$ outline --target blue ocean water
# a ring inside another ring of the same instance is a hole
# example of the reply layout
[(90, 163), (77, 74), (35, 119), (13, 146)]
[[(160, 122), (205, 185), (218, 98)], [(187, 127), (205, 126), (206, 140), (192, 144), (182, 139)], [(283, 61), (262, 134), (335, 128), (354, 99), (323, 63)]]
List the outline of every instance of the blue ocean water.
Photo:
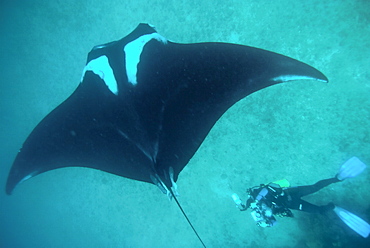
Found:
[[(316, 67), (329, 78), (329, 84), (308, 81), (287, 83), (270, 87), (250, 95), (231, 108), (218, 122), (193, 158), (179, 176), (179, 200), (207, 247), (310, 247), (369, 247), (369, 238), (363, 239), (347, 227), (334, 215), (319, 216), (296, 212), (295, 218), (280, 218), (276, 227), (263, 229), (256, 226), (248, 212), (239, 212), (235, 207), (230, 195), (235, 192), (245, 199), (245, 188), (285, 178), (294, 186), (311, 184), (334, 175), (344, 161), (355, 155), (370, 166), (370, 2), (358, 0), (298, 1), (287, 0), (265, 1), (176, 1), (172, 0), (144, 1), (64, 1), (20, 0), (0, 2), (0, 63), (1, 67), (0, 96), (0, 155), (2, 163), (0, 167), (0, 186), (4, 187), (11, 164), (26, 137), (43, 117), (69, 96), (78, 85), (87, 54), (93, 46), (122, 38), (142, 22), (152, 23), (162, 35), (173, 41), (183, 43), (212, 41), (237, 43), (257, 47), (287, 55)], [(0, 191), (0, 247), (202, 247), (174, 202), (170, 202), (155, 186), (84, 168), (65, 168), (42, 174), (21, 184), (10, 197), (6, 195), (4, 190)], [(358, 177), (328, 187), (305, 199), (316, 204), (334, 203), (357, 214), (370, 223), (369, 168)]]

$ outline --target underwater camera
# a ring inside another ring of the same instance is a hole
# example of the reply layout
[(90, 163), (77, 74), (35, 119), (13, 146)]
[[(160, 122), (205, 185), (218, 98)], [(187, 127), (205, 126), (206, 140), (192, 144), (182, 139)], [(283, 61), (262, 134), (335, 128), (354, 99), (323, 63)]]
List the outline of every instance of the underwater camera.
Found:
[(256, 221), (257, 226), (266, 227), (272, 227), (276, 222), (276, 220), (272, 213), (272, 209), (267, 206), (266, 204), (258, 202), (253, 202), (251, 205), (251, 210), (252, 208), (251, 215), (255, 222)]

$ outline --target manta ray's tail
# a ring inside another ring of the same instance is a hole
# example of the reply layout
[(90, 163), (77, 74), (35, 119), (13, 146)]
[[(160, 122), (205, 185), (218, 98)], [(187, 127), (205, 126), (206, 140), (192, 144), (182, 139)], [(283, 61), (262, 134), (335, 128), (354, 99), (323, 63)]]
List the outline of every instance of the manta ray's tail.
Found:
[(172, 191), (172, 188), (170, 191), (176, 203), (180, 209), (182, 213), (186, 219), (192, 229), (201, 243), (202, 243), (203, 247), (207, 248), (206, 247), (206, 246), (196, 230), (187, 216), (185, 212), (178, 201), (178, 200), (175, 195)]

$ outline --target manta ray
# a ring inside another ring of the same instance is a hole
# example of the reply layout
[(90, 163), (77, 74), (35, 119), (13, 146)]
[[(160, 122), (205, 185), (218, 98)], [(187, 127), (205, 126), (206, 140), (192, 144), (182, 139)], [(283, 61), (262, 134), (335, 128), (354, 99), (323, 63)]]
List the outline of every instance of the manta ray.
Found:
[(253, 47), (235, 44), (214, 42), (183, 44), (173, 42), (160, 35), (150, 24), (139, 24), (137, 28), (122, 39), (94, 47), (89, 53), (80, 83), (76, 89), (69, 97), (46, 116), (31, 132), (18, 153), (10, 170), (6, 185), (6, 193), (10, 195), (18, 184), (41, 173), (64, 167), (86, 167), (96, 169), (124, 177), (157, 185), (164, 193), (176, 198), (176, 182), (180, 173), (195, 153), (217, 120), (235, 103), (254, 92), (269, 86), (284, 82), (302, 80), (328, 81), (324, 74), (309, 65), (283, 55)]

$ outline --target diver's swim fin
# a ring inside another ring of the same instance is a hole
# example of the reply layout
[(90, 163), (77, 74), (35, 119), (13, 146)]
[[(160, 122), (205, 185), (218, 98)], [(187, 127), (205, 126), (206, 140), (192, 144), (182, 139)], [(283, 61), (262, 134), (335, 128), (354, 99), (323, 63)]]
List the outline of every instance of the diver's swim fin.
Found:
[(346, 225), (363, 237), (366, 238), (369, 236), (370, 230), (370, 225), (365, 221), (359, 217), (352, 213), (344, 209), (337, 206), (335, 206), (334, 211)]
[(353, 157), (348, 160), (341, 166), (340, 170), (336, 176), (338, 180), (343, 180), (345, 179), (354, 177), (360, 174), (366, 167), (366, 165), (356, 157)]
[(290, 182), (286, 179), (280, 179), (282, 180), (274, 181), (273, 183), (278, 185), (282, 188), (286, 188), (290, 187)]

